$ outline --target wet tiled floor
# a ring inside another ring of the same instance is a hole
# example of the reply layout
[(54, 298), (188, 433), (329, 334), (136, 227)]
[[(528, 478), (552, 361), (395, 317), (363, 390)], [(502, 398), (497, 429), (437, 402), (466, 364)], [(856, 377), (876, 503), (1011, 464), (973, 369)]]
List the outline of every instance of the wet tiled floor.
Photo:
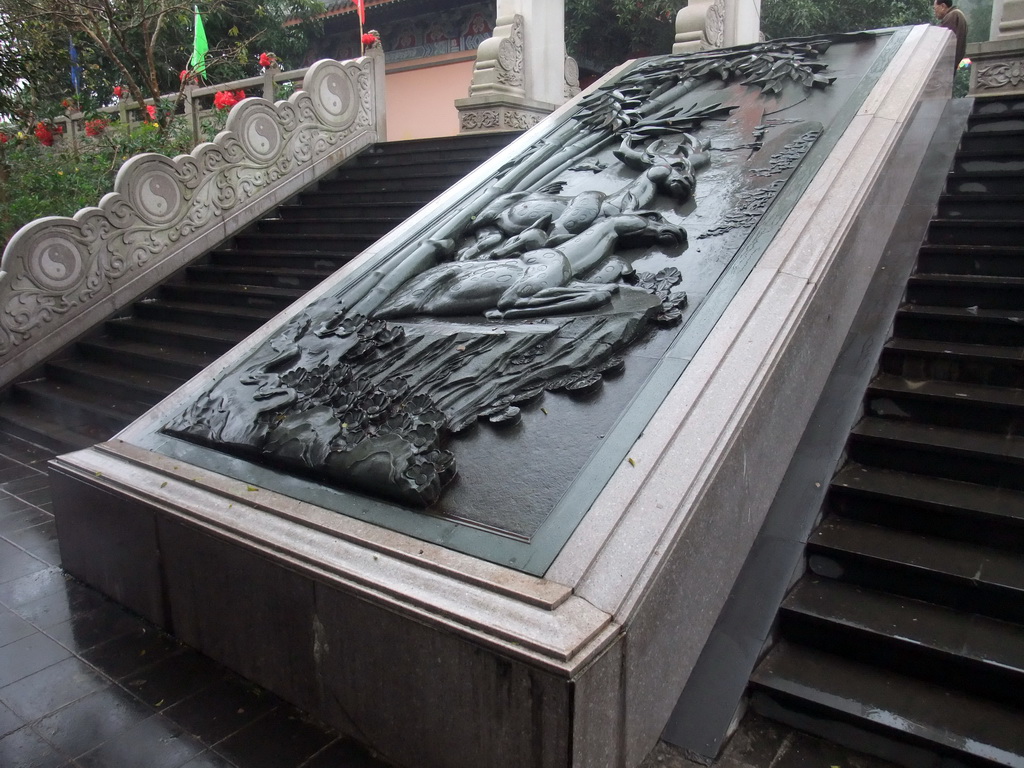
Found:
[(268, 692), (192, 650), (62, 572), (46, 472), (47, 453), (14, 438), (0, 435), (0, 765), (4, 768), (362, 768), (387, 768), (357, 745)]

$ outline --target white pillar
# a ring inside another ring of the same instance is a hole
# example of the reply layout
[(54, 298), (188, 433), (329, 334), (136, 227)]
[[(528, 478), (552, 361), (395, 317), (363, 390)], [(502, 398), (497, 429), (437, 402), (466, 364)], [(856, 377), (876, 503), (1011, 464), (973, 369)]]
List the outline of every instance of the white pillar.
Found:
[(1003, 39), (1008, 38), (1015, 38), (1024, 36), (1024, 0), (1004, 0), (1002, 11), (1000, 15), (999, 38)]
[(993, 0), (992, 12), (989, 37), (988, 39), (991, 40), (997, 39), (999, 35), (999, 28), (1003, 11), (1004, 4), (1004, 0)]
[(521, 15), (524, 20), (524, 44), (525, 90), (527, 99), (558, 105), (564, 102), (565, 67), (564, 0), (497, 0), (496, 17), (500, 19)]
[(728, 0), (726, 12), (726, 46), (741, 45), (759, 42), (761, 34), (761, 0)]

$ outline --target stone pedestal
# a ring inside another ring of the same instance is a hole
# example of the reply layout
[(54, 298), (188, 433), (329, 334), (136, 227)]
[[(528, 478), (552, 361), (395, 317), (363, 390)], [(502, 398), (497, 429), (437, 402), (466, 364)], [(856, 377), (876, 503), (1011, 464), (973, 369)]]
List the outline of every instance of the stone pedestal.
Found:
[[(978, 98), (1024, 95), (1024, 0), (1002, 0), (1001, 9), (997, 6), (993, 12), (1001, 11), (998, 21), (998, 37), (987, 42), (968, 45), (967, 56), (972, 61), (970, 94)], [(992, 28), (996, 27), (995, 17)]]
[(560, 0), (499, 0), (497, 4), (497, 23), (492, 37), (480, 45), (468, 98), (455, 101), (460, 115), (460, 132), (469, 133), (496, 131), (524, 130), (533, 126), (567, 99), (579, 92), (578, 72), (573, 61), (565, 55), (564, 34), (564, 3)]

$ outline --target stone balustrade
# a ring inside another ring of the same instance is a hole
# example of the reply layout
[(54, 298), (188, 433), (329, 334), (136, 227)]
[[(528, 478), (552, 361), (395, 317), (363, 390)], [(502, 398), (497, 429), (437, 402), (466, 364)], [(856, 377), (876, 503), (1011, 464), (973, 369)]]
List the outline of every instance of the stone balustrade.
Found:
[(384, 59), (379, 53), (349, 61), (321, 60), (307, 70), (302, 89), (283, 102), (248, 97), (232, 108), (224, 130), (212, 141), (197, 146), (191, 154), (170, 158), (149, 152), (129, 159), (118, 172), (113, 190), (94, 207), (84, 208), (72, 217), (46, 217), (27, 224), (11, 238), (0, 263), (0, 386), (6, 385), (157, 285), (160, 281), (236, 233), (363, 148), (385, 138)]

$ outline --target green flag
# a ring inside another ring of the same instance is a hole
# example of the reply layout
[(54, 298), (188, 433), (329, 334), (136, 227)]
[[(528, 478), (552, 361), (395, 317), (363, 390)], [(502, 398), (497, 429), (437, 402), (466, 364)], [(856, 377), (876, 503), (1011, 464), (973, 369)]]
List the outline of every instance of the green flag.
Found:
[(194, 47), (192, 56), (189, 62), (189, 68), (205, 79), (206, 73), (205, 58), (209, 49), (205, 31), (200, 13), (197, 6), (195, 6), (195, 18)]

